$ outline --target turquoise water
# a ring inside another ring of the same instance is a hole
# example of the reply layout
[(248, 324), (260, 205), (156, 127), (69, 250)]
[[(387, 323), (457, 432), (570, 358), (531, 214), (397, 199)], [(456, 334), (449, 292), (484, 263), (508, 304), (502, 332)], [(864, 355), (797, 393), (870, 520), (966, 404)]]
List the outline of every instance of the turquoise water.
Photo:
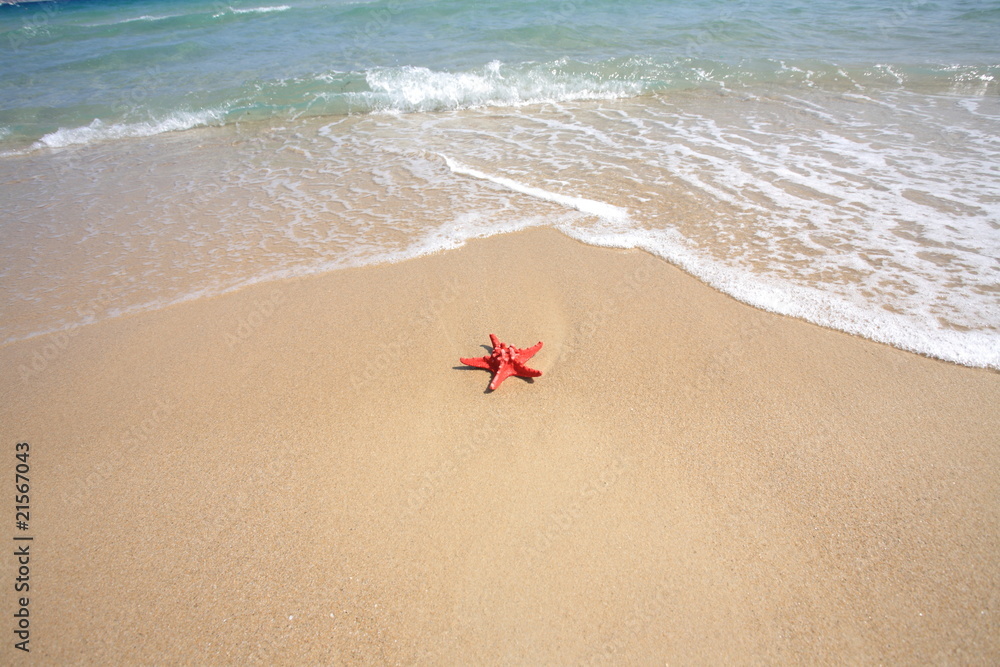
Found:
[[(337, 2), (309, 0), (281, 3), (200, 1), (118, 2), (84, 0), (0, 6), (0, 50), (5, 64), (0, 72), (0, 135), (10, 147), (41, 141), (48, 145), (277, 116), (346, 114), (389, 109), (428, 111), (480, 105), (639, 94), (716, 85), (740, 86), (809, 81), (834, 88), (862, 80), (866, 85), (944, 92), (957, 88), (996, 95), (1000, 64), (1000, 7), (994, 2), (921, 2), (811, 3), (790, 1), (620, 2), (600, 1), (530, 2), (418, 1)], [(102, 131), (71, 134), (96, 122)]]
[(0, 340), (16, 340), (271, 279), (396, 260), (461, 245), (467, 239), (545, 224), (593, 245), (645, 248), (747, 303), (959, 363), (1000, 368), (1000, 39), (1000, 3), (983, 1), (824, 3), (794, 1), (722, 2), (499, 1), (251, 2), (69, 0), (0, 6), (0, 180), (4, 315)]

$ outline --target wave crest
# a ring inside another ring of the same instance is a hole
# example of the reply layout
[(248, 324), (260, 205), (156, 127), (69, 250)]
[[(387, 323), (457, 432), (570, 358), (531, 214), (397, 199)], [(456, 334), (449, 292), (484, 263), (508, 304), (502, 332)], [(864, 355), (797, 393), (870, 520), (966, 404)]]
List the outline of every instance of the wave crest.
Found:
[(72, 128), (63, 128), (42, 136), (31, 148), (59, 148), (72, 145), (93, 143), (99, 141), (126, 138), (145, 137), (173, 131), (180, 131), (202, 126), (217, 124), (222, 120), (223, 115), (213, 110), (206, 110), (198, 112), (177, 112), (160, 120), (132, 123), (107, 124), (97, 118), (87, 126)]
[(578, 64), (561, 61), (551, 64), (506, 65), (498, 61), (492, 61), (480, 70), (452, 73), (411, 66), (373, 69), (365, 77), (371, 91), (351, 94), (356, 100), (374, 111), (415, 112), (470, 108), (486, 106), (515, 106), (548, 102), (595, 99), (610, 99), (635, 96), (644, 92), (645, 86), (641, 80), (628, 80), (615, 76), (617, 69)]

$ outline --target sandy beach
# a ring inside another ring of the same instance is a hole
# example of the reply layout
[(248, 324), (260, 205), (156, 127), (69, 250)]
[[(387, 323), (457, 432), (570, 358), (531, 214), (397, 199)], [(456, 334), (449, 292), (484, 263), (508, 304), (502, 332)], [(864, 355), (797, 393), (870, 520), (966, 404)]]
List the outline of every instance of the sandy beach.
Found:
[[(0, 653), (3, 664), (483, 664), (997, 663), (1000, 650), (1000, 374), (937, 361), (743, 305), (644, 252), (590, 248), (545, 228), (471, 242), (459, 249), (404, 262), (273, 283), (12, 344), (0, 349), (5, 478), (13, 479), (15, 442), (31, 444), (31, 523), (30, 656), (14, 649), (10, 628)], [(522, 347), (545, 341), (531, 365), (545, 374), (531, 382), (513, 377), (488, 394), (489, 374), (457, 360), (486, 353), (489, 332)], [(2, 607), (11, 627), (16, 563), (5, 558)]]

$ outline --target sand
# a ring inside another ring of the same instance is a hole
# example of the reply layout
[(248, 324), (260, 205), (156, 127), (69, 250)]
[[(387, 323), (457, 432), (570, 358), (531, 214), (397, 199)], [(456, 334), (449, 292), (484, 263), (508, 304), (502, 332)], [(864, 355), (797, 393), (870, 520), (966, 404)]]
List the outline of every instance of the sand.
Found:
[[(646, 253), (589, 248), (547, 229), (475, 241), (458, 250), (400, 263), (261, 285), (227, 295), (81, 327), (65, 337), (31, 339), (0, 348), (4, 376), (0, 413), (5, 479), (13, 479), (15, 442), (31, 444), (31, 526), (30, 657), (13, 648), (15, 558), (4, 557), (2, 613), (8, 620), (0, 663), (162, 664), (604, 664), (793, 662), (998, 663), (1000, 651), (1000, 373), (952, 365), (744, 306)], [(545, 341), (531, 364), (545, 374), (532, 382), (514, 377), (487, 394), (488, 372), (460, 367), (458, 357), (484, 355), (490, 332), (519, 347)]]

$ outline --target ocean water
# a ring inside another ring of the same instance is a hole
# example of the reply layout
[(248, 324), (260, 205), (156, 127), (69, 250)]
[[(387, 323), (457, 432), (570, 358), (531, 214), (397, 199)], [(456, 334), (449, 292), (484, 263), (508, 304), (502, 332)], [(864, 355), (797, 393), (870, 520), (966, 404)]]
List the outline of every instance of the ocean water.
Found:
[(978, 0), (808, 3), (803, 0), (476, 2), (469, 0), (210, 2), (202, 0), (65, 0), (0, 6), (0, 342), (50, 335), (96, 320), (207, 296), (263, 281), (398, 260), (459, 246), (468, 239), (547, 225), (588, 244), (648, 250), (745, 303), (957, 363), (1000, 369), (1000, 5)]

